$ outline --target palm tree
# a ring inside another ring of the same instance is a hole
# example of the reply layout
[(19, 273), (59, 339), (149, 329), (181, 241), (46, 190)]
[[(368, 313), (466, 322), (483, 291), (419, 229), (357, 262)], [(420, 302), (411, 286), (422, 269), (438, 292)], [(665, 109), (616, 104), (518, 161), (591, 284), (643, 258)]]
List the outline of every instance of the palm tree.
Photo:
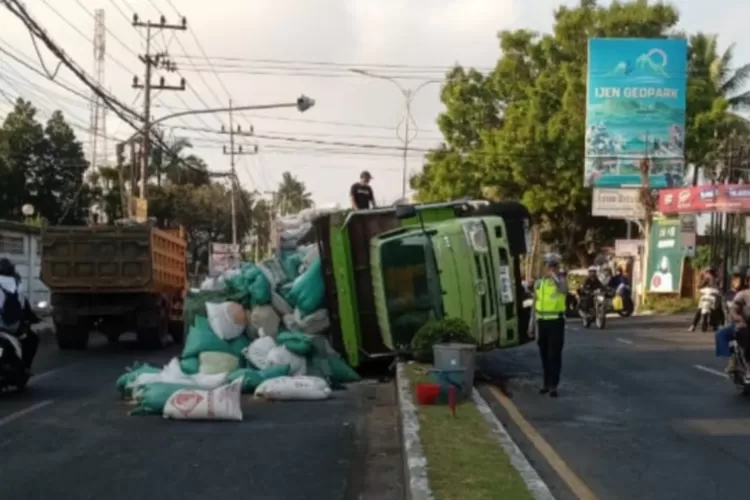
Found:
[[(209, 184), (208, 167), (202, 159), (194, 155), (183, 156), (184, 150), (192, 148), (192, 144), (187, 138), (174, 138), (168, 146), (169, 150), (172, 154), (167, 154), (160, 148), (155, 149), (152, 156), (152, 165), (149, 177), (157, 176), (157, 185), (161, 185), (162, 175), (169, 183), (181, 185), (190, 184), (198, 186)], [(176, 158), (181, 158), (181, 161)]]
[(708, 35), (704, 33), (699, 33), (690, 37), (689, 69), (692, 75), (697, 78), (707, 78), (715, 89), (718, 95), (726, 99), (732, 111), (740, 111), (750, 109), (750, 91), (745, 87), (750, 80), (750, 63), (739, 66), (733, 66), (735, 45), (731, 44), (722, 54), (718, 49), (718, 37), (714, 35)]
[(312, 207), (314, 204), (311, 193), (307, 192), (305, 184), (297, 178), (287, 171), (282, 174), (282, 180), (279, 184), (277, 191), (277, 209), (281, 215), (286, 215), (296, 213), (304, 209)]

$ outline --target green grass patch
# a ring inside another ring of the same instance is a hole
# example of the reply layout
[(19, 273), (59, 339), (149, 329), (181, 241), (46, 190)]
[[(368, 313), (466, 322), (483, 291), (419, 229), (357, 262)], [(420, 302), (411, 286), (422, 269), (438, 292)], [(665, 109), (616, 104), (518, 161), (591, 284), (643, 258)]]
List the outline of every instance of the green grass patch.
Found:
[[(453, 418), (447, 405), (418, 406), (421, 442), (427, 461), (429, 483), (436, 500), (532, 500), (531, 496), (520, 476), (472, 401), (457, 404), (455, 419)], [(408, 364), (405, 370), (413, 395), (415, 383), (430, 382), (426, 365)]]

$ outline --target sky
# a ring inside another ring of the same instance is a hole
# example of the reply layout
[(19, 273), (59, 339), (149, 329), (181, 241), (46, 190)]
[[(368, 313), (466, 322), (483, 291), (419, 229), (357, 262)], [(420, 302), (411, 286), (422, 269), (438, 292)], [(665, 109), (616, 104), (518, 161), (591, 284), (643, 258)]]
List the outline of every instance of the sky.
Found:
[[(258, 154), (238, 156), (237, 172), (245, 188), (262, 192), (275, 189), (285, 170), (302, 179), (318, 205), (347, 202), (349, 188), (363, 170), (371, 171), (377, 200), (390, 202), (401, 195), (402, 143), (397, 135), (405, 106), (402, 90), (418, 89), (412, 100), (411, 143), (406, 165), (410, 176), (422, 169), (424, 152), (441, 141), (435, 120), (443, 108), (439, 99), (440, 79), (455, 62), (487, 72), (500, 57), (496, 33), (505, 29), (551, 30), (553, 9), (563, 3), (559, 0), (254, 0), (214, 0), (25, 0), (31, 14), (64, 51), (93, 77), (94, 73), (93, 41), (95, 9), (105, 9), (106, 51), (103, 86), (124, 103), (142, 111), (142, 94), (131, 86), (134, 75), (143, 83), (143, 66), (136, 57), (144, 51), (146, 30), (134, 28), (130, 22), (135, 12), (143, 22), (165, 16), (168, 23), (179, 24), (185, 15), (189, 30), (156, 32), (151, 40), (154, 51), (166, 51), (177, 64), (177, 72), (157, 71), (155, 81), (163, 75), (167, 84), (178, 85), (181, 77), (186, 78), (187, 90), (155, 93), (152, 114), (155, 118), (186, 109), (227, 107), (231, 97), (234, 106), (292, 103), (303, 94), (315, 99), (315, 107), (303, 113), (291, 108), (235, 113), (233, 122), (246, 132), (252, 128), (256, 136), (236, 138), (246, 153), (258, 144)], [(90, 101), (73, 94), (0, 52), (0, 120), (10, 108), (4, 96), (30, 98), (43, 118), (59, 107), (68, 117), (88, 152), (92, 141), (89, 135)], [(750, 11), (747, 0), (679, 0), (671, 2), (680, 10), (683, 30), (718, 33), (723, 47), (735, 41), (737, 62), (750, 62), (750, 40), (742, 36)], [(185, 117), (164, 121), (166, 135), (191, 139), (194, 153), (205, 159), (212, 171), (227, 171), (231, 166), (221, 147), (229, 145), (229, 137), (218, 132), (229, 125), (229, 113)], [(28, 32), (10, 12), (0, 7), (0, 47), (9, 50), (37, 71), (43, 71)], [(106, 120), (107, 156), (114, 158), (114, 143), (131, 135), (133, 130), (110, 113)], [(55, 78), (86, 96), (91, 93), (65, 68)], [(41, 46), (41, 55), (49, 70), (55, 67), (56, 58)], [(351, 69), (397, 78), (397, 82), (361, 75)], [(106, 154), (99, 139), (99, 156)]]

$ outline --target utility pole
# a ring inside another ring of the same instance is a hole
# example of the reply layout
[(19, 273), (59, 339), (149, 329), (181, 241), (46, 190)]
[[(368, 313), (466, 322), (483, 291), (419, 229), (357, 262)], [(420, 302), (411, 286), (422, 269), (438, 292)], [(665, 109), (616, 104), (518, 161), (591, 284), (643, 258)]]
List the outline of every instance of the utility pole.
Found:
[(165, 90), (184, 91), (187, 86), (184, 77), (179, 86), (167, 85), (163, 76), (157, 85), (152, 82), (152, 70), (155, 68), (173, 72), (177, 70), (176, 63), (169, 59), (166, 53), (150, 54), (152, 30), (187, 30), (186, 18), (182, 18), (181, 24), (167, 24), (165, 17), (161, 16), (159, 23), (149, 21), (141, 22), (137, 14), (133, 14), (133, 27), (146, 29), (146, 53), (138, 57), (145, 66), (145, 75), (143, 84), (139, 83), (137, 76), (133, 77), (132, 88), (144, 90), (144, 126), (142, 136), (143, 144), (141, 154), (139, 193), (141, 199), (146, 199), (146, 185), (148, 165), (150, 157), (150, 146), (151, 118), (150, 114), (152, 90)]
[[(235, 150), (235, 134), (248, 135), (253, 135), (254, 132), (252, 126), (249, 134), (243, 133), (240, 126), (234, 127), (232, 102), (230, 98), (229, 103), (229, 126), (230, 146), (228, 152), (226, 146), (223, 147), (224, 154), (230, 156), (230, 191), (231, 213), (232, 235), (232, 245), (237, 246), (236, 205), (236, 200), (235, 187), (240, 184), (236, 174), (236, 156), (257, 154), (258, 150), (258, 146), (254, 145), (251, 151), (244, 151), (241, 145)], [(227, 133), (223, 126), (222, 127), (222, 133)]]

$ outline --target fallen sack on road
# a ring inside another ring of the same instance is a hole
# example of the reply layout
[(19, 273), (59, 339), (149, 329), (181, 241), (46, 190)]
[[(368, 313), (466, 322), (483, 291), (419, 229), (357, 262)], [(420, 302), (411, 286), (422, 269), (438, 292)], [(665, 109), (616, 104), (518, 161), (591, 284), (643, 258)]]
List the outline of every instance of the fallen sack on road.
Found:
[(276, 343), (273, 337), (264, 336), (253, 341), (245, 350), (245, 358), (251, 365), (253, 367), (261, 370), (266, 368), (269, 362), (267, 362), (269, 354), (274, 347), (276, 347)]
[(116, 384), (116, 388), (123, 398), (129, 398), (132, 394), (132, 382), (140, 375), (150, 373), (158, 373), (163, 369), (146, 363), (135, 362), (131, 367), (126, 368), (126, 372), (117, 379)]
[(247, 320), (243, 307), (237, 303), (231, 302), (224, 302), (220, 303), (206, 303), (206, 311), (211, 329), (215, 335), (226, 341), (230, 341), (240, 336), (244, 333), (247, 326)]
[(229, 343), (217, 336), (212, 330), (208, 318), (201, 316), (196, 316), (195, 321), (189, 330), (182, 353), (182, 358), (198, 357), (201, 352), (223, 352), (233, 354), (233, 350)]
[(180, 362), (177, 358), (173, 358), (170, 362), (157, 372), (152, 371), (140, 373), (134, 378), (127, 381), (126, 388), (132, 393), (136, 388), (156, 383), (178, 384), (179, 385), (194, 386), (209, 389), (217, 387), (226, 382), (226, 372), (215, 374), (195, 374), (189, 375), (184, 373), (181, 368)]
[(284, 325), (289, 331), (302, 332), (309, 334), (317, 334), (321, 333), (330, 327), (330, 321), (327, 309), (320, 309), (304, 317), (299, 309), (295, 309), (293, 314), (288, 314), (283, 317), (283, 321)]
[(199, 369), (199, 373), (208, 375), (225, 374), (236, 370), (239, 366), (239, 360), (237, 355), (220, 352), (213, 352), (209, 351), (200, 353), (199, 358), (200, 365)]
[(306, 375), (307, 371), (307, 360), (305, 357), (299, 356), (291, 352), (283, 345), (276, 345), (269, 351), (266, 361), (266, 368), (277, 366), (290, 365), (290, 376), (297, 376)]
[(255, 370), (250, 368), (238, 369), (232, 372), (228, 376), (228, 381), (232, 382), (238, 379), (242, 379), (242, 393), (253, 393), (260, 384), (266, 380), (283, 376), (289, 376), (290, 367), (287, 365), (273, 367), (263, 370)]
[(202, 390), (202, 388), (183, 384), (165, 383), (158, 382), (139, 387), (133, 392), (133, 397), (138, 405), (128, 414), (133, 415), (155, 415), (162, 414), (165, 406), (170, 397), (179, 390), (188, 389)]
[(300, 376), (292, 377), (288, 376), (286, 377), (278, 377), (265, 381), (259, 385), (255, 392), (255, 396), (267, 399), (283, 401), (298, 400), (320, 400), (329, 398), (332, 391), (324, 379), (318, 377), (306, 376)]
[(265, 335), (274, 337), (278, 334), (280, 322), (279, 316), (272, 306), (268, 305), (261, 305), (251, 308), (248, 322), (252, 331), (258, 335), (261, 330), (263, 331)]
[(179, 389), (171, 394), (163, 406), (163, 414), (164, 418), (180, 420), (219, 420), (242, 421), (243, 417), (241, 405), (241, 394), (242, 380), (238, 379), (233, 382), (211, 390), (205, 390), (194, 388)]
[(312, 353), (314, 348), (313, 343), (313, 339), (311, 336), (304, 333), (282, 332), (276, 338), (276, 343), (285, 347), (290, 352), (299, 356), (306, 357)]

